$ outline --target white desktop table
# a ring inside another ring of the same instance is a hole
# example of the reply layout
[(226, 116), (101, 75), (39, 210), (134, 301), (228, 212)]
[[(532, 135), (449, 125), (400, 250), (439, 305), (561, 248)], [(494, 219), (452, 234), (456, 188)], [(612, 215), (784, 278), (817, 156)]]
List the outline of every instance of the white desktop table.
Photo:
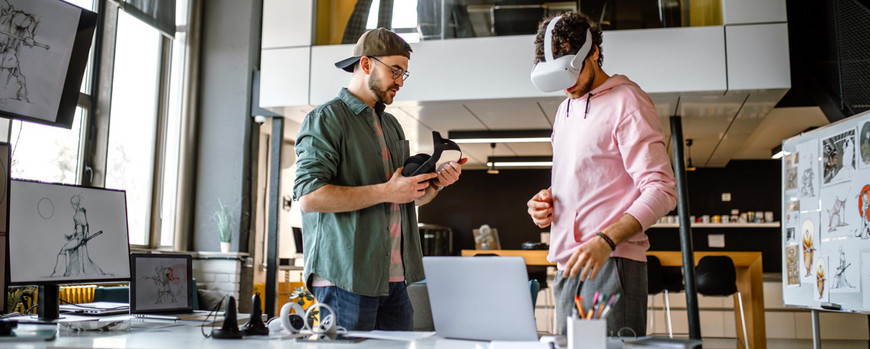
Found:
[[(298, 342), (292, 339), (258, 339), (220, 340), (202, 337), (200, 326), (185, 324), (159, 324), (166, 326), (160, 327), (150, 322), (146, 327), (135, 323), (129, 331), (109, 332), (81, 332), (71, 335), (58, 334), (55, 340), (39, 342), (0, 342), (1, 348), (36, 349), (55, 347), (66, 348), (158, 348), (162, 349), (179, 348), (275, 348), (366, 348), (389, 349), (446, 349), (450, 348), (463, 349), (488, 349), (491, 345), (487, 342), (443, 339), (435, 336), (411, 342), (367, 339), (357, 343), (332, 343)], [(210, 330), (210, 325), (206, 330)]]

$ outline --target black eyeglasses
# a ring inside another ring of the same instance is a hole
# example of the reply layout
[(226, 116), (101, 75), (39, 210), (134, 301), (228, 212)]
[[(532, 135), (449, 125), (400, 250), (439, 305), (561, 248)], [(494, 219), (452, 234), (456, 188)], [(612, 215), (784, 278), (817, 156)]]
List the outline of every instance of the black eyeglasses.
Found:
[(368, 57), (380, 63), (392, 71), (392, 78), (395, 80), (402, 76), (402, 81), (406, 81), (409, 77), (409, 72), (405, 71), (401, 68), (395, 68), (388, 65), (384, 63), (375, 57), (371, 56)]

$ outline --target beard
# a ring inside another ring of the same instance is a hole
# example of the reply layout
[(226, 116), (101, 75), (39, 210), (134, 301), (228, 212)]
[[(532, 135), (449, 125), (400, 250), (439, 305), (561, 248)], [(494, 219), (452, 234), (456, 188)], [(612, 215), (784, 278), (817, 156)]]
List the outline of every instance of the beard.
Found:
[(578, 82), (577, 87), (572, 91), (568, 93), (570, 98), (578, 98), (583, 96), (591, 92), (592, 87), (596, 77), (596, 73), (595, 70), (592, 70), (588, 79), (589, 80)]
[(389, 82), (389, 86), (383, 87), (384, 83), (377, 74), (372, 74), (368, 85), (369, 89), (375, 94), (376, 102), (380, 102), (387, 105), (391, 104), (393, 100), (393, 96), (388, 92), (392, 89), (398, 90), (400, 88), (392, 81)]

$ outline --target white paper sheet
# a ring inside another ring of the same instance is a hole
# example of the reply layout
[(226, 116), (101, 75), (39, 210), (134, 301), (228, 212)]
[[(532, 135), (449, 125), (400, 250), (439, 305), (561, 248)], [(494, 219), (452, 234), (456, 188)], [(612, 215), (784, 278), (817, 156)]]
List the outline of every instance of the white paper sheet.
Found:
[(354, 337), (374, 339), (409, 341), (413, 341), (430, 337), (436, 334), (433, 332), (423, 332), (401, 331), (384, 331), (377, 330), (373, 331), (350, 331), (344, 336), (350, 337)]

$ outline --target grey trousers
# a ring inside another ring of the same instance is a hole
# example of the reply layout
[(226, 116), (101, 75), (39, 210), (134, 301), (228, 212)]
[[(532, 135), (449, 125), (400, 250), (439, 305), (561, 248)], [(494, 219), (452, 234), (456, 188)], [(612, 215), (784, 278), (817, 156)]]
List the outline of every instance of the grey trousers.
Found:
[[(647, 270), (646, 263), (623, 258), (609, 258), (594, 280), (580, 281), (578, 276), (571, 279), (562, 277), (562, 270), (557, 271), (553, 287), (556, 303), (556, 316), (559, 335), (566, 335), (567, 318), (575, 307), (574, 299), (580, 289), (579, 295), (583, 298), (583, 308), (587, 311), (591, 308), (595, 292), (599, 291), (607, 295), (608, 299), (612, 295), (617, 293), (621, 295), (619, 299), (608, 312), (607, 319), (608, 336), (615, 336), (620, 335), (629, 337), (633, 334), (640, 336), (646, 335), (647, 287)], [(633, 332), (625, 328), (630, 328)], [(596, 315), (598, 310), (596, 306)]]

